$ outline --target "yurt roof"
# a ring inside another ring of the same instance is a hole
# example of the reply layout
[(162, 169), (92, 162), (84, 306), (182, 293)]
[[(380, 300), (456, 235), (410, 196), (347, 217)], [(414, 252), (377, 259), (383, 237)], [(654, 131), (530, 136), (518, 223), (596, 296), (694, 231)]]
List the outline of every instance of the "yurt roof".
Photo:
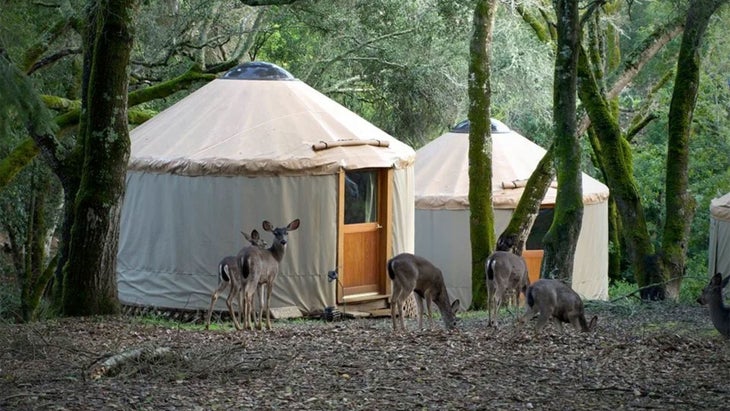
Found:
[(255, 62), (242, 65), (230, 71), (222, 78), (212, 81), (130, 132), (132, 146), (128, 169), (132, 170), (189, 175), (277, 175), (330, 174), (343, 169), (406, 167), (413, 164), (415, 156), (414, 150), (328, 97), (293, 77), (290, 73), (270, 63)]
[[(468, 161), (469, 142), (468, 137), (468, 125), (462, 122), (458, 126), (427, 144), (417, 151), (415, 167), (415, 204), (418, 209), (464, 209), (469, 207), (468, 194), (469, 190)], [(524, 185), (544, 155), (546, 150), (511, 129), (497, 120), (492, 119), (492, 188), (493, 204), (495, 208), (508, 209), (515, 208), (524, 190)], [(602, 202), (607, 200), (609, 193), (608, 187), (583, 172), (583, 194), (584, 204), (593, 204)], [(555, 203), (557, 192), (554, 182), (546, 194), (542, 204), (551, 205)]]
[(712, 200), (711, 199), (710, 208), (710, 212), (712, 217), (718, 220), (730, 221), (730, 192), (720, 197)]

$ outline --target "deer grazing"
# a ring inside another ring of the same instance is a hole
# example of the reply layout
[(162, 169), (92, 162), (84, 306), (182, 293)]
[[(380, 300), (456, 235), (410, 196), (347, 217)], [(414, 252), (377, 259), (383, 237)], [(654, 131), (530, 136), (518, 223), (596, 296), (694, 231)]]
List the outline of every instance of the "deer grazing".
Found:
[(488, 322), (490, 326), (497, 326), (497, 318), (504, 298), (507, 292), (514, 292), (516, 304), (519, 300), (520, 293), (526, 294), (526, 290), (529, 285), (529, 280), (526, 262), (523, 257), (507, 251), (496, 251), (486, 259), (485, 267), (488, 296)]
[[(241, 327), (232, 305), (233, 298), (238, 297), (238, 303), (239, 311), (242, 311), (243, 305), (242, 291), (243, 291), (242, 277), (240, 276), (235, 256), (227, 256), (222, 259), (218, 265), (218, 288), (213, 292), (209, 309), (206, 316), (205, 325), (206, 330), (209, 329), (212, 312), (214, 308), (215, 303), (221, 294), (230, 286), (231, 290), (226, 301), (232, 320), (236, 329), (241, 329)], [(252, 247), (265, 248), (269, 245), (260, 237), (258, 231), (253, 229), (250, 236), (244, 232), (240, 232)]]
[(432, 300), (439, 309), (446, 328), (451, 329), (456, 328), (456, 320), (455, 313), (458, 309), (460, 304), (458, 299), (451, 303), (448, 295), (441, 270), (424, 258), (408, 253), (402, 253), (390, 259), (387, 263), (387, 270), (392, 283), (391, 315), (393, 324), (393, 330), (397, 332), (397, 316), (400, 320), (400, 329), (406, 330), (402, 310), (403, 304), (413, 291), (416, 296), (419, 328), (422, 328), (423, 306), (423, 300), (425, 300), (429, 318), (430, 326), (433, 327), (431, 307)]
[(702, 305), (708, 305), (709, 307), (711, 321), (717, 330), (726, 338), (730, 338), (730, 309), (724, 305), (722, 294), (722, 290), (730, 281), (730, 276), (723, 279), (721, 273), (716, 273), (705, 287), (697, 300)]
[(533, 317), (539, 312), (539, 317), (536, 326), (536, 332), (540, 331), (550, 319), (555, 319), (562, 330), (562, 323), (571, 323), (577, 330), (585, 332), (593, 330), (597, 322), (597, 316), (593, 317), (590, 322), (586, 322), (583, 302), (578, 294), (570, 287), (559, 280), (553, 279), (541, 279), (527, 287), (526, 300), (526, 311), (523, 318), (523, 322)]
[(279, 265), (285, 254), (289, 232), (298, 229), (300, 223), (300, 219), (295, 219), (286, 226), (276, 228), (268, 221), (263, 221), (263, 229), (272, 233), (275, 237), (272, 246), (266, 249), (255, 247), (247, 247), (241, 250), (236, 258), (239, 270), (244, 280), (244, 328), (253, 329), (254, 325), (249, 319), (249, 315), (254, 311), (254, 296), (261, 287), (265, 287), (265, 291), (262, 290), (260, 309), (256, 326), (259, 330), (263, 328), (263, 312), (266, 312), (267, 329), (271, 330), (270, 309), (270, 301), (274, 283), (279, 271)]

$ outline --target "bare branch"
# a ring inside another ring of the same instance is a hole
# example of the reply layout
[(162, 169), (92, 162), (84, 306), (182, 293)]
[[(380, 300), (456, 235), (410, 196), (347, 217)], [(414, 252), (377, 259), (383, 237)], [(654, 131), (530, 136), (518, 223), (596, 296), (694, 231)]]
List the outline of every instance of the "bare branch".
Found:
[(49, 56), (43, 58), (35, 62), (27, 71), (28, 75), (32, 74), (39, 69), (52, 64), (64, 57), (69, 56), (67, 55), (81, 54), (81, 48), (75, 48), (71, 49), (69, 48), (57, 52)]

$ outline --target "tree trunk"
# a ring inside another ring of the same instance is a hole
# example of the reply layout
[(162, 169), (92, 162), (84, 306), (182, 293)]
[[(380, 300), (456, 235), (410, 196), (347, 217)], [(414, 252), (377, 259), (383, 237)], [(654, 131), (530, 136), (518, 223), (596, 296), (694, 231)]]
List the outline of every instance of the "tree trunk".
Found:
[(666, 218), (663, 230), (662, 245), (662, 261), (668, 296), (676, 301), (679, 297), (679, 291), (684, 273), (691, 223), (695, 212), (696, 204), (688, 189), (689, 145), (691, 125), (699, 87), (701, 58), (700, 54), (703, 38), (711, 17), (722, 4), (728, 0), (693, 0), (689, 7), (677, 64), (677, 70), (668, 118), (667, 165), (665, 183), (666, 190), (665, 209)]
[(479, 309), (486, 306), (487, 296), (486, 292), (485, 261), (494, 249), (495, 238), (494, 229), (494, 215), (492, 207), (492, 152), (490, 106), (491, 90), (490, 79), (492, 34), (497, 5), (497, 0), (477, 0), (473, 18), (474, 31), (471, 38), (468, 88), (470, 103), (468, 117), (470, 121), (469, 148), (469, 174), (470, 230), (472, 257), (472, 307)]
[(553, 222), (543, 242), (545, 252), (541, 272), (542, 278), (555, 278), (570, 280), (572, 273), (575, 250), (582, 223), (583, 208), (582, 195), (582, 176), (580, 168), (580, 148), (576, 134), (576, 89), (577, 79), (576, 68), (577, 64), (580, 32), (580, 19), (577, 1), (567, 0), (555, 0), (554, 5), (557, 16), (557, 49), (554, 80), (553, 117), (555, 133), (555, 167), (557, 175), (558, 189)]
[(116, 261), (120, 212), (125, 185), (125, 177), (130, 148), (127, 113), (128, 64), (132, 45), (131, 12), (136, 0), (101, 0), (90, 1), (89, 8), (92, 35), (87, 36), (87, 41), (93, 40), (85, 49), (92, 56), (84, 62), (90, 63), (83, 104), (86, 120), (80, 132), (80, 142), (83, 148), (84, 159), (79, 189), (75, 198), (74, 215), (68, 259), (64, 269), (63, 310), (66, 315), (112, 314), (119, 312), (116, 279)]
[(555, 170), (553, 166), (554, 160), (554, 145), (551, 145), (531, 175), (527, 182), (522, 195), (506, 229), (501, 233), (497, 242), (497, 250), (504, 251), (510, 251), (518, 255), (522, 255), (522, 252), (535, 220), (538, 216), (542, 200), (545, 196), (555, 175)]
[(606, 177), (607, 184), (611, 189), (611, 195), (615, 202), (620, 215), (624, 241), (634, 270), (634, 276), (639, 286), (643, 288), (642, 299), (664, 299), (664, 289), (661, 283), (661, 269), (651, 241), (642, 206), (632, 171), (631, 149), (623, 137), (617, 120), (612, 114), (610, 106), (600, 93), (600, 88), (593, 76), (586, 54), (581, 48), (578, 67), (578, 74), (580, 78), (579, 96), (589, 116), (601, 150), (593, 152), (600, 158), (600, 162)]

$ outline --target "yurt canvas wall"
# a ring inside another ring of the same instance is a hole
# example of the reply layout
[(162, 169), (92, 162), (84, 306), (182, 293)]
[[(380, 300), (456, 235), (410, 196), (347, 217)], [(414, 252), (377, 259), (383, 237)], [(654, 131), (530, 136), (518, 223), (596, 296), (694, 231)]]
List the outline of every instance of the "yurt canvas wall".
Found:
[[(336, 305), (357, 292), (358, 298), (383, 298), (389, 292), (384, 263), (389, 256), (414, 249), (413, 208), (414, 150), (274, 65), (249, 62), (201, 88), (131, 132), (132, 148), (127, 177), (127, 188), (122, 213), (117, 272), (120, 300), (125, 304), (196, 310), (208, 308), (211, 292), (217, 285), (217, 265), (222, 257), (236, 254), (246, 243), (240, 232), (256, 229), (270, 245), (274, 237), (262, 228), (263, 219), (280, 228), (299, 217), (300, 229), (290, 232), (288, 246), (276, 281), (272, 301), (273, 307), (294, 306), (309, 312)], [(375, 201), (367, 221), (348, 221), (352, 201)], [(372, 273), (358, 273), (361, 263), (351, 259), (368, 258)], [(338, 270), (341, 286), (328, 280), (328, 272)], [(362, 237), (368, 239), (373, 251), (359, 246)], [(226, 307), (219, 299), (218, 310)]]
[[(471, 302), (471, 251), (469, 229), (468, 129), (463, 127), (439, 137), (417, 151), (415, 172), (416, 186), (415, 200), (416, 238), (415, 247), (416, 253), (429, 259), (442, 269), (451, 298), (459, 298), (462, 304), (468, 306)], [(583, 173), (584, 216), (577, 246), (572, 277), (572, 286), (584, 299), (608, 299), (608, 187)], [(523, 191), (520, 184), (528, 179), (544, 154), (545, 150), (496, 120), (492, 120), (493, 175), (492, 186), (495, 217), (495, 234), (499, 235), (506, 227)], [(542, 203), (543, 208), (554, 206), (557, 189), (551, 186)]]
[(724, 277), (730, 274), (730, 192), (718, 198), (712, 200), (710, 206), (710, 222), (709, 245), (709, 258), (708, 265), (709, 275), (711, 276), (718, 272), (722, 273)]

